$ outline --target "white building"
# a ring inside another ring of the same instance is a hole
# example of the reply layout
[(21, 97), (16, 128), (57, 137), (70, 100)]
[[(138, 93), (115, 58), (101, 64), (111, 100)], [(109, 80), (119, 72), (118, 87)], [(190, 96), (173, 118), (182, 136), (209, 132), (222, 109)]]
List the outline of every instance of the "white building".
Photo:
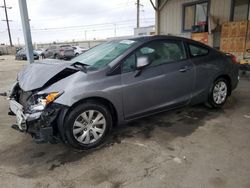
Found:
[(134, 36), (139, 36), (154, 35), (155, 33), (155, 26), (153, 25), (154, 26), (150, 26), (144, 27), (134, 28)]
[(249, 0), (155, 0), (156, 18), (156, 34), (170, 34), (187, 37), (191, 38), (191, 31), (195, 29), (203, 29), (202, 32), (208, 32), (208, 44), (212, 46), (218, 47), (220, 39), (220, 27), (224, 22), (248, 20), (249, 16)]

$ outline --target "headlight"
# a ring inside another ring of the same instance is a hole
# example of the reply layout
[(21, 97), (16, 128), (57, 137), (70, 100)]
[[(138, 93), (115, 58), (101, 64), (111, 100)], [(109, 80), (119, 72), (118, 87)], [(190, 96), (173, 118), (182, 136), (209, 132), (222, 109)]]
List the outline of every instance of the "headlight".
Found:
[(50, 103), (52, 102), (62, 94), (58, 92), (51, 92), (53, 93), (49, 93), (44, 99), (43, 97), (39, 98), (38, 97), (38, 102), (44, 105), (45, 106)]
[(64, 92), (50, 92), (52, 93), (44, 94), (38, 93), (37, 104), (31, 106), (30, 108), (33, 112), (33, 110), (36, 111), (41, 111), (45, 109), (43, 108), (47, 107), (45, 106), (51, 103), (63, 93)]

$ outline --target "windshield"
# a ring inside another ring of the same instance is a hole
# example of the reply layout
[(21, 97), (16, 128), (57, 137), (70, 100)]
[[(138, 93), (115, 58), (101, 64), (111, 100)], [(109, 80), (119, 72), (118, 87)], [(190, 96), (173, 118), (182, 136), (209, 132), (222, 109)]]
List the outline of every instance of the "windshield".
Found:
[(119, 41), (112, 41), (104, 43), (95, 47), (76, 57), (71, 60), (72, 63), (79, 62), (87, 65), (92, 68), (97, 69), (102, 68), (111, 62), (119, 56), (136, 43), (136, 41), (132, 40), (121, 40)]

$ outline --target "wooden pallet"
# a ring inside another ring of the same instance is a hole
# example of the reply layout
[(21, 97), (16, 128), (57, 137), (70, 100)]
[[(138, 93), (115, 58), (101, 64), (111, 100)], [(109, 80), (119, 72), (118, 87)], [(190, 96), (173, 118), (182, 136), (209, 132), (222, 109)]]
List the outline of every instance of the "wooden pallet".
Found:
[(242, 59), (240, 62), (240, 64), (246, 64), (250, 65), (250, 59)]

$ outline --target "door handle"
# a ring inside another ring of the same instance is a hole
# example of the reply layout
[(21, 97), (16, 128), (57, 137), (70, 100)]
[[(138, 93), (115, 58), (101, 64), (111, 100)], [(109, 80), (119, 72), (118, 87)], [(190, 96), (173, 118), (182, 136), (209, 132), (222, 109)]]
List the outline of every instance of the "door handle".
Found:
[(186, 66), (182, 67), (180, 70), (179, 68), (179, 72), (185, 72), (192, 69), (193, 68), (189, 66)]

